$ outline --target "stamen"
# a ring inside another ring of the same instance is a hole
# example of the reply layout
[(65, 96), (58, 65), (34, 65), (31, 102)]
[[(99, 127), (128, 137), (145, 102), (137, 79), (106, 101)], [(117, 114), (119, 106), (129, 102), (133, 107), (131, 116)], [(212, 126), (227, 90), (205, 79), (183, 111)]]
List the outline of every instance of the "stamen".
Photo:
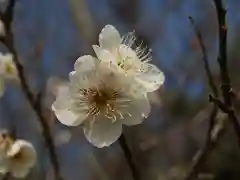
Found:
[(122, 41), (121, 43), (124, 44), (129, 48), (131, 48), (134, 43), (136, 40), (136, 38), (134, 34), (135, 32), (134, 31), (127, 34), (128, 35), (123, 36)]
[(128, 116), (132, 117), (131, 113), (128, 112), (128, 114), (127, 112)]
[[(126, 108), (129, 107), (129, 102), (130, 104), (131, 100), (120, 98), (119, 99), (120, 95), (121, 89), (118, 89), (110, 88), (104, 83), (106, 82), (100, 82), (95, 86), (91, 88), (85, 89), (79, 89), (78, 91), (81, 95), (77, 100), (74, 105), (77, 107), (83, 106), (81, 107), (87, 107), (86, 111), (87, 111), (88, 116), (89, 116), (93, 117), (90, 119), (95, 118), (100, 114), (109, 119), (113, 122), (115, 122), (120, 115), (120, 119), (124, 118), (122, 113), (119, 111), (117, 111), (117, 107), (121, 107), (125, 106)], [(93, 122), (95, 121), (91, 120), (91, 124), (95, 123)]]
[(125, 118), (124, 117), (120, 111), (115, 111), (119, 114), (120, 118), (121, 119)]
[(89, 109), (88, 114), (92, 116), (94, 116), (100, 113), (100, 109), (98, 108), (96, 104), (93, 104), (93, 105), (89, 107)]

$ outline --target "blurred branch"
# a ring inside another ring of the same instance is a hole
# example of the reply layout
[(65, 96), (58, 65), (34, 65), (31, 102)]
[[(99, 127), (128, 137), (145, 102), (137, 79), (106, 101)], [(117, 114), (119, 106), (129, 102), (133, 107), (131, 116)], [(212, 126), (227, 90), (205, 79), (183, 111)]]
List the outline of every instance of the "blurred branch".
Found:
[(202, 50), (204, 63), (205, 63), (205, 68), (207, 75), (210, 88), (211, 87), (214, 97), (210, 95), (209, 101), (214, 102), (214, 106), (209, 118), (210, 123), (206, 140), (204, 148), (201, 150), (196, 159), (193, 163), (190, 173), (187, 175), (186, 180), (197, 179), (198, 173), (206, 162), (210, 153), (212, 152), (224, 131), (225, 126), (221, 126), (221, 127), (215, 135), (216, 136), (212, 137), (212, 132), (214, 128), (214, 120), (217, 114), (218, 108), (228, 115), (228, 118), (231, 122), (233, 126), (237, 136), (239, 145), (240, 145), (240, 126), (233, 107), (232, 106), (232, 95), (229, 75), (227, 65), (227, 37), (226, 16), (225, 18), (226, 12), (223, 6), (221, 0), (214, 0), (216, 8), (218, 20), (219, 28), (218, 27), (219, 33), (219, 53), (218, 60), (220, 68), (221, 80), (222, 85), (221, 88), (224, 102), (218, 99), (218, 94), (208, 63), (205, 47), (203, 43), (201, 34), (195, 25), (194, 20), (190, 17), (190, 21), (194, 28), (194, 30), (199, 41)]
[(210, 69), (209, 65), (208, 61), (209, 62), (205, 46), (203, 42), (201, 33), (200, 32), (196, 26), (194, 21), (192, 17), (190, 15), (189, 19), (194, 30), (200, 45), (203, 57), (203, 60), (206, 73), (208, 80), (209, 87), (211, 88), (212, 92), (216, 98), (217, 97), (219, 96), (219, 95), (217, 86), (215, 85), (213, 76)]
[[(189, 180), (197, 178), (199, 172), (205, 164), (209, 156), (214, 148), (215, 148), (217, 140), (219, 139), (219, 134), (221, 133), (217, 133), (216, 136), (215, 140), (213, 141), (212, 137), (212, 133), (215, 126), (216, 118), (218, 111), (218, 107), (215, 103), (210, 113), (208, 121), (209, 125), (205, 142), (204, 147), (198, 152), (196, 157), (192, 163), (192, 168), (191, 166), (190, 171), (186, 177), (186, 180)], [(193, 27), (195, 33), (200, 44), (201, 49), (203, 56), (204, 67), (206, 72), (206, 75), (208, 79), (208, 83), (215, 97), (219, 96), (218, 90), (214, 82), (213, 76), (210, 69), (209, 64), (208, 58), (205, 46), (203, 42), (201, 33), (200, 32), (196, 26), (194, 21), (192, 17), (189, 17), (190, 22)], [(220, 132), (223, 130), (221, 129), (218, 131)]]
[(20, 62), (16, 51), (14, 47), (14, 40), (13, 33), (11, 27), (13, 19), (13, 13), (16, 2), (16, 0), (9, 0), (9, 3), (7, 7), (5, 12), (0, 14), (5, 26), (6, 34), (3, 38), (0, 39), (2, 43), (6, 46), (13, 56), (13, 60), (15, 64), (18, 71), (18, 75), (20, 80), (22, 90), (30, 105), (36, 114), (41, 125), (43, 129), (43, 135), (46, 145), (48, 148), (50, 156), (50, 159), (54, 168), (55, 175), (56, 179), (61, 180), (59, 167), (59, 163), (57, 157), (56, 152), (51, 134), (50, 129), (48, 126), (47, 121), (43, 115), (41, 111), (41, 101), (38, 99), (42, 96), (40, 94), (36, 96), (35, 95), (31, 90), (30, 86), (28, 84), (27, 79), (24, 73), (24, 68)]
[(192, 163), (192, 165), (189, 172), (186, 177), (185, 180), (192, 180), (197, 178), (198, 174), (203, 167), (205, 165), (208, 158), (211, 153), (215, 148), (217, 143), (220, 138), (221, 133), (222, 135), (223, 129), (224, 128), (219, 129), (215, 136), (217, 137), (213, 140), (212, 137), (212, 132), (214, 128), (214, 125), (215, 123), (218, 110), (218, 108), (215, 104), (210, 113), (208, 121), (209, 121), (209, 125), (205, 142), (204, 146), (201, 150), (197, 152), (197, 154), (194, 159)]
[(126, 139), (124, 135), (125, 134), (122, 134), (119, 139), (119, 143), (124, 153), (124, 155), (128, 163), (129, 167), (131, 170), (132, 175), (134, 180), (140, 180), (140, 178), (139, 174), (137, 170), (137, 168), (134, 162), (133, 157), (131, 153), (131, 151), (127, 144)]
[(238, 139), (239, 147), (240, 145), (240, 127), (239, 122), (235, 114), (235, 110), (231, 107), (233, 106), (232, 99), (233, 98), (232, 93), (232, 89), (228, 70), (227, 61), (227, 34), (226, 15), (226, 11), (224, 8), (221, 0), (214, 0), (214, 2), (216, 9), (218, 22), (219, 44), (219, 52), (218, 61), (220, 68), (221, 84), (222, 93), (224, 101), (224, 106), (228, 109), (232, 109), (234, 110), (226, 112), (228, 115), (228, 117), (232, 124), (236, 133)]
[(81, 38), (84, 38), (85, 42), (86, 42), (87, 48), (92, 49), (92, 44), (95, 44), (96, 39), (95, 36), (96, 34), (94, 25), (90, 12), (89, 12), (85, 2), (85, 0), (69, 0), (69, 4), (71, 12), (73, 16), (74, 22), (75, 22), (79, 32), (80, 32)]

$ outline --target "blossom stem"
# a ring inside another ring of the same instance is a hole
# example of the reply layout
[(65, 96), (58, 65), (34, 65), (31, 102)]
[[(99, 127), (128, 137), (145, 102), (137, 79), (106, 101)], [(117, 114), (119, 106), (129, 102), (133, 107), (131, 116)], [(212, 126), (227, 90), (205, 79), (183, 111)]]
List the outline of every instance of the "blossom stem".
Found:
[(20, 62), (16, 51), (14, 47), (14, 40), (13, 33), (11, 28), (11, 24), (13, 19), (13, 11), (16, 1), (17, 0), (9, 0), (9, 3), (7, 8), (5, 12), (4, 13), (0, 13), (1, 18), (4, 23), (5, 27), (6, 35), (0, 39), (0, 40), (8, 49), (12, 54), (13, 56), (13, 60), (15, 64), (18, 71), (18, 76), (20, 80), (22, 90), (23, 90), (24, 94), (28, 101), (31, 107), (36, 114), (40, 123), (42, 127), (43, 131), (42, 133), (47, 147), (50, 155), (50, 159), (52, 163), (54, 169), (55, 177), (57, 180), (61, 180), (59, 164), (56, 152), (54, 145), (53, 138), (52, 140), (50, 129), (47, 123), (47, 121), (42, 113), (41, 106), (41, 101), (40, 101), (38, 96), (37, 96), (32, 92), (30, 87), (28, 84), (27, 79), (24, 73), (24, 68)]
[(132, 176), (134, 180), (140, 180), (140, 178), (139, 174), (137, 170), (137, 167), (134, 162), (133, 157), (131, 153), (131, 151), (128, 145), (127, 144), (126, 139), (124, 135), (125, 134), (122, 134), (119, 139), (119, 143), (123, 151), (125, 157), (128, 163), (129, 167), (131, 170)]

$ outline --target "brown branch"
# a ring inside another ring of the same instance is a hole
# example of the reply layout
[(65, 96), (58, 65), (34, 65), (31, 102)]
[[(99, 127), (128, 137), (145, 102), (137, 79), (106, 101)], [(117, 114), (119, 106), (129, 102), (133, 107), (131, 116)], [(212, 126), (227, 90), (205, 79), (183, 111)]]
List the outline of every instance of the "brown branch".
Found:
[[(221, 84), (222, 93), (224, 101), (224, 105), (226, 106), (226, 109), (231, 109), (233, 105), (232, 100), (232, 89), (228, 70), (227, 57), (227, 32), (226, 15), (226, 11), (224, 8), (221, 0), (214, 0), (214, 3), (216, 8), (218, 23), (219, 43), (219, 52), (218, 61), (220, 68), (221, 82), (222, 86)], [(239, 122), (235, 114), (235, 110), (227, 112), (228, 116), (228, 117), (233, 126), (237, 136), (239, 145), (240, 147), (240, 127)]]
[(24, 93), (24, 94), (35, 113), (43, 129), (43, 135), (45, 142), (46, 146), (47, 146), (52, 164), (54, 169), (55, 177), (57, 180), (61, 180), (59, 165), (53, 140), (51, 136), (50, 128), (49, 127), (46, 120), (41, 111), (41, 104), (39, 100), (39, 96), (35, 96), (28, 84), (27, 79), (24, 73), (24, 68), (20, 62), (18, 58), (17, 53), (14, 47), (14, 44), (13, 33), (11, 29), (11, 24), (13, 20), (13, 11), (16, 1), (17, 0), (9, 0), (9, 3), (5, 13), (1, 13), (1, 18), (4, 23), (5, 26), (6, 36), (0, 39), (3, 43), (13, 55), (13, 60), (15, 64), (18, 71), (18, 75), (20, 80), (21, 87)]
[(210, 95), (209, 101), (214, 102), (214, 106), (209, 117), (209, 128), (204, 147), (200, 152), (197, 157), (192, 166), (189, 174), (187, 175), (186, 180), (192, 180), (197, 178), (199, 172), (205, 164), (209, 156), (216, 146), (217, 143), (220, 139), (223, 134), (224, 130), (224, 125), (219, 129), (214, 138), (211, 136), (214, 125), (214, 120), (216, 117), (218, 109), (219, 108), (228, 115), (228, 118), (232, 124), (234, 128), (238, 138), (238, 142), (240, 146), (240, 128), (237, 117), (236, 117), (234, 109), (232, 107), (232, 97), (230, 81), (227, 65), (227, 37), (226, 16), (225, 18), (226, 12), (223, 7), (221, 0), (214, 0), (216, 8), (218, 20), (219, 28), (219, 55), (218, 60), (220, 68), (221, 76), (222, 86), (221, 86), (224, 103), (218, 99), (218, 94), (217, 89), (214, 83), (213, 78), (209, 66), (205, 47), (203, 43), (201, 34), (195, 25), (194, 20), (190, 17), (190, 21), (194, 28), (194, 30), (199, 41), (203, 55), (203, 57), (206, 73), (208, 78), (209, 86), (211, 87), (214, 97)]
[(200, 151), (199, 150), (197, 156), (192, 163), (192, 165), (189, 172), (186, 177), (185, 180), (193, 180), (197, 178), (200, 171), (206, 163), (208, 159), (209, 156), (215, 148), (220, 138), (223, 133), (223, 128), (218, 131), (214, 140), (212, 138), (212, 133), (214, 126), (214, 125), (218, 110), (218, 108), (215, 104), (214, 106), (210, 113), (208, 121), (210, 122), (209, 125), (207, 134), (204, 146)]
[(135, 164), (132, 156), (131, 151), (127, 144), (126, 139), (124, 135), (125, 134), (122, 134), (119, 139), (119, 143), (124, 153), (124, 155), (128, 163), (129, 167), (131, 170), (132, 175), (134, 180), (140, 180), (140, 178), (137, 168)]
[[(213, 141), (211, 135), (215, 125), (215, 120), (217, 115), (218, 109), (218, 107), (215, 103), (210, 113), (208, 121), (209, 125), (205, 141), (203, 148), (199, 151), (197, 152), (197, 156), (192, 163), (192, 165), (189, 172), (186, 177), (186, 180), (189, 180), (197, 178), (198, 174), (204, 165), (205, 165), (208, 158), (211, 153), (214, 149), (219, 138), (218, 134), (217, 133), (217, 138)], [(216, 86), (214, 82), (213, 76), (210, 69), (209, 64), (208, 58), (205, 46), (203, 42), (201, 33), (200, 32), (196, 26), (194, 21), (192, 17), (189, 17), (190, 22), (193, 27), (195, 33), (200, 44), (201, 49), (203, 57), (204, 66), (206, 73), (206, 74), (208, 81), (209, 86), (211, 89), (215, 97), (219, 96), (217, 87)]]
[(195, 33), (199, 42), (201, 49), (203, 57), (204, 66), (206, 73), (206, 74), (208, 81), (209, 87), (211, 88), (212, 92), (216, 98), (217, 97), (219, 96), (219, 95), (217, 86), (215, 85), (213, 76), (210, 69), (209, 65), (208, 61), (209, 62), (206, 49), (202, 39), (202, 36), (200, 32), (196, 26), (194, 21), (192, 17), (189, 17), (190, 22), (193, 27)]

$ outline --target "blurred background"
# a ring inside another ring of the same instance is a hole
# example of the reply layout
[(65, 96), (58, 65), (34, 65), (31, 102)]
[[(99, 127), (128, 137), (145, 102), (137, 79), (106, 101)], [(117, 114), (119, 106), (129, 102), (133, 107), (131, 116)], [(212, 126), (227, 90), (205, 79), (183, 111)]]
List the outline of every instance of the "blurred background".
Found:
[[(107, 24), (112, 24), (123, 34), (134, 30), (140, 39), (153, 50), (153, 62), (165, 73), (166, 81), (159, 91), (149, 94), (152, 104), (152, 111), (150, 116), (143, 124), (129, 128), (125, 126), (124, 131), (139, 171), (144, 180), (181, 180), (189, 169), (192, 160), (195, 154), (203, 145), (208, 125), (208, 117), (212, 106), (208, 101), (209, 90), (205, 74), (200, 46), (187, 16), (192, 16), (202, 34), (215, 80), (219, 83), (219, 70), (217, 62), (217, 24), (214, 6), (212, 0), (57, 0), (17, 0), (14, 12), (13, 28), (17, 52), (24, 66), (33, 91), (47, 93), (46, 88), (48, 79), (53, 76), (66, 79), (77, 57), (87, 54), (93, 54), (91, 46), (98, 43), (98, 35), (101, 29)], [(107, 148), (97, 149), (87, 142), (80, 128), (68, 128), (56, 121), (49, 109), (52, 100), (47, 95), (44, 99), (45, 112), (51, 129), (60, 163), (61, 173), (64, 180), (132, 180), (130, 171), (118, 142)], [(8, 82), (5, 95), (0, 101), (0, 127), (16, 131), (17, 137), (31, 141), (37, 149), (38, 155), (38, 163), (26, 179), (33, 180), (53, 180), (53, 173), (46, 148), (41, 133), (41, 127), (17, 84)], [(225, 134), (212, 154), (199, 177), (202, 180), (240, 180), (240, 155), (235, 136), (230, 125), (229, 131)], [(234, 0), (225, 0), (224, 4), (227, 10), (228, 30), (228, 51), (230, 74), (235, 94), (235, 106), (240, 109), (240, 53), (239, 49), (240, 41), (240, 1)], [(0, 2), (0, 6), (2, 10), (6, 7), (7, 0)], [(7, 52), (6, 48), (1, 44), (1, 52)], [(219, 113), (217, 118), (222, 119), (227, 117)]]

